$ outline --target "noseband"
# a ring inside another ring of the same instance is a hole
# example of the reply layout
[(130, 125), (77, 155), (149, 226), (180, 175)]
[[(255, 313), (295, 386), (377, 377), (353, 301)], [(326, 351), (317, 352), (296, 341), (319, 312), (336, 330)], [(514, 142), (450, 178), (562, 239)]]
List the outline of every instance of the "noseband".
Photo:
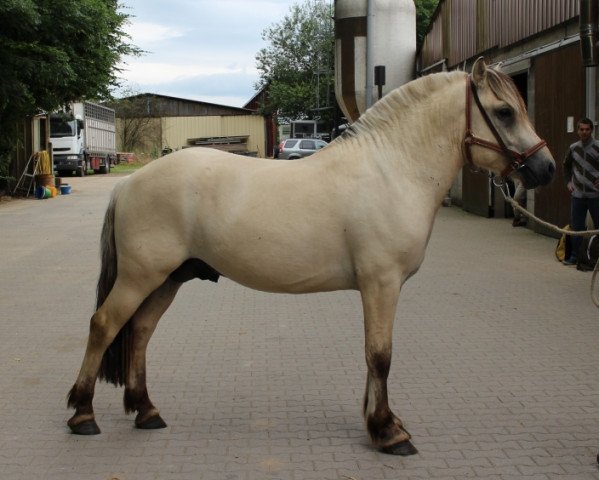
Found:
[[(467, 161), (473, 165), (471, 150), (472, 145), (476, 145), (499, 152), (505, 155), (511, 161), (508, 165), (501, 173), (501, 177), (506, 177), (514, 171), (519, 169), (524, 165), (525, 161), (541, 149), (546, 146), (546, 142), (542, 140), (530, 148), (521, 153), (508, 148), (483, 107), (477, 92), (477, 88), (472, 80), (471, 75), (467, 75), (466, 98), (466, 129), (464, 141)], [(494, 136), (496, 143), (488, 141), (476, 136), (472, 131), (472, 98), (474, 98), (477, 106), (488, 127)]]

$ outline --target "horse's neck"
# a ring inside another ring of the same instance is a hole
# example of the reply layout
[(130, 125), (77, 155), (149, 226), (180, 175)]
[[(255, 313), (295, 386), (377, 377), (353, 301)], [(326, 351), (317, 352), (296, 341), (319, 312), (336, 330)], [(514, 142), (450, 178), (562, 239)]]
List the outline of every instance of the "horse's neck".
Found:
[[(437, 205), (445, 196), (463, 163), (462, 145), (465, 129), (465, 82), (462, 74), (453, 74), (430, 79), (420, 79), (417, 84), (409, 85), (392, 93), (374, 108), (367, 112), (362, 120), (365, 126), (358, 135), (364, 135), (363, 141), (357, 141), (352, 147), (364, 151), (357, 157), (368, 158), (374, 167), (396, 184), (410, 186), (410, 190), (424, 198), (432, 198)], [(372, 149), (371, 145), (377, 145), (373, 156)]]

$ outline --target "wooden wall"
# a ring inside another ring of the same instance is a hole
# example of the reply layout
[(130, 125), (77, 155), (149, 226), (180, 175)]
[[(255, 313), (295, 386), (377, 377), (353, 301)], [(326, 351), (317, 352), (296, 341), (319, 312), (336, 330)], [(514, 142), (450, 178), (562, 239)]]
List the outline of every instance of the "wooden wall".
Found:
[(535, 76), (535, 127), (540, 137), (545, 139), (556, 161), (556, 174), (552, 184), (537, 189), (535, 195), (535, 214), (544, 219), (560, 226), (568, 224), (570, 220), (570, 196), (564, 184), (563, 161), (569, 145), (578, 140), (576, 132), (567, 133), (567, 117), (574, 117), (574, 130), (576, 130), (576, 121), (585, 115), (585, 70), (582, 65), (579, 42), (536, 58), (534, 62)]

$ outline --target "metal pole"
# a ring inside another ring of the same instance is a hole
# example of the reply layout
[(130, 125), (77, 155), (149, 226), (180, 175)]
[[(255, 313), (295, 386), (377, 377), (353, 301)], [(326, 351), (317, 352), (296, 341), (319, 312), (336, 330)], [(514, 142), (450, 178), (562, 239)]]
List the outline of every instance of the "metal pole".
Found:
[(374, 72), (373, 44), (374, 30), (374, 0), (367, 0), (367, 28), (366, 51), (366, 108), (370, 108), (373, 103), (373, 90), (374, 84), (373, 80)]
[(597, 55), (597, 48), (596, 44), (599, 36), (599, 29), (598, 20), (599, 4), (599, 0), (579, 0), (580, 11), (579, 22), (581, 51), (584, 67), (596, 66), (599, 62)]
[(597, 122), (595, 104), (596, 106), (596, 73), (597, 67), (592, 66), (585, 68), (586, 98), (586, 116), (592, 120), (596, 126)]

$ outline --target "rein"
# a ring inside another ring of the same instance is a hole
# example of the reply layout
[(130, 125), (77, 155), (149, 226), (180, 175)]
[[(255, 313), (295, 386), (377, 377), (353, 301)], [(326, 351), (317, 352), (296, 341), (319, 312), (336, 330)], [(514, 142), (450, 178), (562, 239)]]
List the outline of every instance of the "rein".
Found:
[[(493, 183), (499, 188), (505, 200), (516, 210), (517, 210), (527, 217), (541, 225), (557, 233), (574, 236), (579, 236), (584, 237), (599, 234), (599, 230), (575, 231), (567, 230), (560, 228), (555, 225), (542, 220), (518, 204), (511, 196), (506, 184)], [(599, 273), (599, 258), (593, 270), (591, 282), (591, 298), (595, 306), (599, 308), (599, 299), (597, 295), (595, 286), (596, 284), (597, 276)]]
[[(511, 161), (508, 165), (501, 173), (501, 177), (506, 177), (514, 171), (523, 167), (527, 159), (546, 146), (546, 142), (542, 140), (523, 152), (518, 152), (507, 147), (501, 136), (492, 122), (482, 104), (478, 95), (476, 86), (472, 80), (472, 76), (468, 74), (466, 88), (466, 129), (464, 141), (467, 161), (473, 166), (471, 150), (472, 145), (477, 145), (503, 154)], [(495, 139), (496, 143), (481, 138), (475, 135), (472, 130), (472, 98), (473, 98), (482, 116)]]

